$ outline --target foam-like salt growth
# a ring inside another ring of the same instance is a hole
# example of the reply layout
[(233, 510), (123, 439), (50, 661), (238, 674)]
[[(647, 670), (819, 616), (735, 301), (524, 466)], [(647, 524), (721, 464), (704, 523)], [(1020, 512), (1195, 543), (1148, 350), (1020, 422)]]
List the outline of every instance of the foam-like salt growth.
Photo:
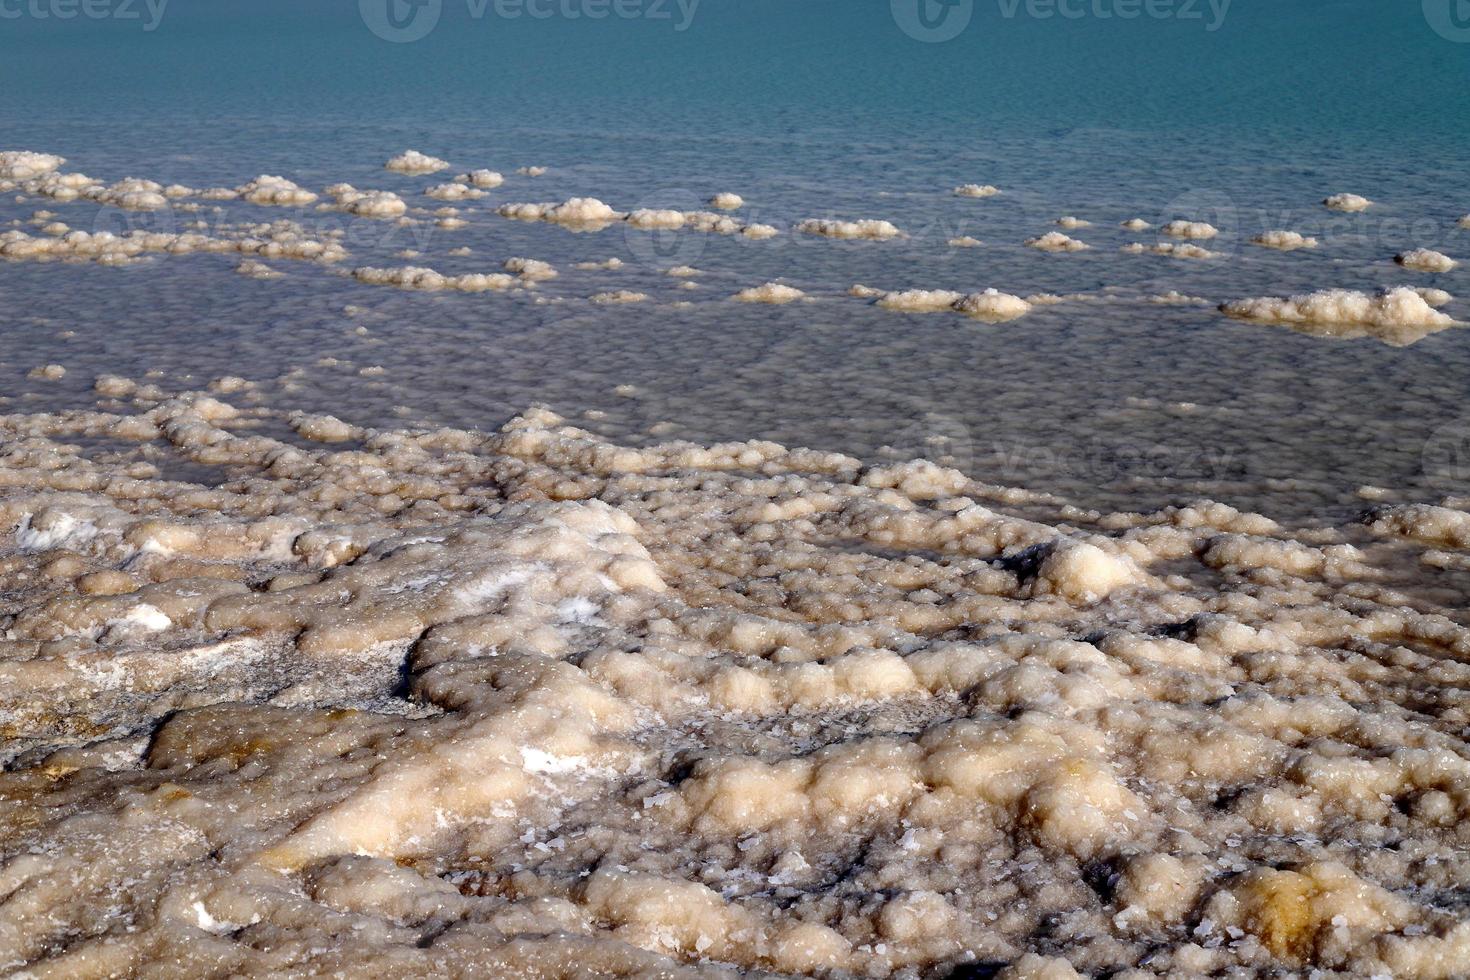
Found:
[(55, 171), (66, 162), (65, 157), (31, 151), (9, 150), (0, 152), (0, 179), (21, 181), (36, 178)]
[(951, 311), (991, 322), (1001, 322), (1018, 318), (1031, 310), (1033, 304), (1028, 300), (991, 288), (980, 292), (967, 294), (949, 290), (915, 290), (884, 292), (860, 285), (851, 286), (849, 294), (864, 298), (876, 298), (876, 305), (884, 309), (912, 313)]
[(1341, 193), (1330, 196), (1322, 201), (1323, 205), (1332, 210), (1347, 212), (1362, 212), (1372, 206), (1373, 202), (1366, 198), (1352, 193)]
[(120, 235), (105, 231), (93, 233), (79, 230), (67, 231), (59, 236), (33, 237), (17, 230), (0, 233), (0, 258), (13, 261), (88, 261), (106, 265), (126, 265), (144, 256), (182, 255), (192, 253), (234, 253), (262, 258), (287, 258), (331, 263), (346, 258), (347, 252), (333, 236), (317, 239), (309, 236), (299, 224), (284, 221), (268, 224), (248, 225), (238, 229), (221, 229), (226, 235), (210, 236), (192, 232), (178, 234), (136, 231)]
[(619, 290), (596, 293), (589, 298), (591, 302), (598, 305), (618, 305), (640, 303), (647, 301), (649, 297), (646, 293), (630, 290)]
[(852, 240), (888, 240), (899, 237), (904, 233), (889, 221), (876, 219), (865, 219), (853, 221), (814, 218), (800, 221), (795, 228), (801, 233), (837, 239)]
[(668, 268), (664, 273), (671, 277), (681, 278), (696, 277), (703, 274), (700, 270), (690, 266), (684, 265)]
[(1065, 229), (1072, 230), (1084, 228), (1092, 226), (1092, 222), (1075, 216), (1067, 215), (1057, 219), (1056, 224)]
[[(888, 978), (993, 973), (1004, 980), (1168, 976), (1460, 977), (1470, 973), (1470, 932), (1456, 898), (1470, 875), (1462, 831), (1470, 812), (1465, 706), (1470, 639), (1453, 573), (1425, 574), (1420, 559), (1470, 548), (1470, 512), (1452, 504), (1379, 506), (1361, 522), (1294, 533), (1266, 517), (1206, 501), (1117, 515), (1001, 502), (1024, 499), (923, 459), (888, 465), (769, 443), (614, 445), (537, 408), (493, 431), (365, 428), (333, 415), (287, 411), (216, 392), (173, 395), (122, 377), (97, 379), (107, 410), (1, 415), (0, 557), (7, 570), (0, 825), (6, 897), (0, 941), (7, 970), (38, 975), (661, 977), (803, 976)], [(166, 453), (230, 474), (218, 487), (166, 480), (149, 465)]]
[(1064, 252), (1075, 252), (1090, 249), (1090, 245), (1072, 238), (1061, 232), (1054, 231), (1027, 240), (1023, 243), (1029, 247), (1044, 251), (1057, 253)]
[(486, 195), (485, 191), (465, 183), (453, 182), (448, 182), (429, 187), (424, 192), (426, 196), (439, 201), (459, 201), (474, 200), (482, 198)]
[(953, 192), (955, 196), (969, 198), (983, 198), (995, 196), (1001, 193), (999, 189), (992, 185), (965, 184), (955, 188)]
[(1435, 250), (1420, 248), (1397, 255), (1394, 261), (1402, 267), (1416, 271), (1435, 273), (1442, 273), (1450, 271), (1457, 267), (1459, 263), (1447, 255)]
[(544, 166), (523, 166), (516, 169), (516, 174), (531, 177), (538, 177), (543, 176), (547, 172), (548, 168)]
[(977, 247), (983, 244), (980, 240), (970, 236), (957, 236), (959, 237), (950, 238), (947, 243), (950, 247), (963, 248), (970, 248)]
[(503, 217), (524, 221), (540, 221), (571, 226), (606, 225), (623, 219), (625, 215), (615, 211), (608, 205), (595, 198), (573, 198), (561, 203), (510, 203), (500, 206), (496, 211)]
[(501, 173), (486, 169), (481, 169), (458, 175), (454, 179), (455, 183), (470, 185), (475, 188), (485, 190), (491, 189), (501, 186), (505, 179)]
[(743, 207), (745, 202), (741, 195), (731, 192), (720, 192), (713, 195), (709, 201), (709, 206), (717, 210), (737, 210)]
[(407, 205), (398, 195), (392, 192), (375, 190), (361, 191), (347, 183), (338, 183), (327, 188), (326, 193), (334, 199), (336, 209), (359, 216), (374, 218), (395, 218), (404, 215), (407, 210)]
[(1200, 260), (1219, 258), (1221, 253), (1211, 251), (1194, 244), (1186, 243), (1157, 243), (1149, 245), (1141, 243), (1131, 243), (1120, 248), (1123, 253), (1140, 255), (1145, 254), (1187, 259)]
[(545, 261), (520, 257), (513, 257), (505, 261), (504, 267), (507, 271), (517, 274), (523, 281), (530, 282), (546, 281), (558, 277), (558, 272), (554, 267)]
[(1121, 227), (1135, 232), (1149, 230), (1152, 226), (1150, 223), (1140, 218), (1133, 218), (1122, 222)]
[(389, 286), (412, 291), (433, 291), (448, 290), (473, 293), (478, 292), (504, 290), (516, 284), (517, 278), (499, 273), (446, 276), (430, 268), (406, 266), (392, 268), (362, 267), (352, 270), (352, 277), (358, 281), (370, 285)]
[(1285, 251), (1316, 248), (1319, 242), (1315, 237), (1304, 236), (1298, 232), (1287, 230), (1271, 230), (1251, 238), (1251, 243), (1262, 247)]
[(1189, 239), (1204, 240), (1215, 238), (1219, 233), (1218, 229), (1209, 223), (1184, 220), (1173, 220), (1160, 228), (1160, 233), (1170, 237)]
[(1397, 287), (1374, 294), (1342, 289), (1335, 289), (1288, 297), (1262, 297), (1238, 300), (1221, 305), (1221, 311), (1235, 318), (1290, 325), (1336, 325), (1369, 327), (1383, 329), (1420, 328), (1444, 328), (1455, 322), (1451, 317), (1434, 309), (1418, 291), (1406, 287)]
[(239, 274), (248, 278), (265, 280), (281, 278), (283, 273), (259, 261), (247, 259), (241, 261), (236, 267), (235, 271)]
[(776, 282), (768, 282), (760, 286), (747, 288), (735, 294), (734, 299), (744, 303), (759, 303), (777, 305), (782, 305), (804, 298), (806, 294), (800, 289)]
[(416, 176), (435, 173), (449, 168), (450, 164), (445, 161), (422, 153), (416, 150), (407, 150), (385, 162), (385, 169), (402, 174)]

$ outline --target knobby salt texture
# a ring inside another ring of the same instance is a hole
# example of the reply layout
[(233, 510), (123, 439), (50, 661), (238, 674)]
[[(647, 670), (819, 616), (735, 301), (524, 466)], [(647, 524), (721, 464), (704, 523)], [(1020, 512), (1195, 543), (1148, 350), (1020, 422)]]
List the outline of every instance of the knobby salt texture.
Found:
[[(1294, 533), (1266, 517), (1203, 501), (1148, 514), (1089, 514), (920, 461), (874, 468), (847, 456), (756, 442), (623, 448), (535, 408), (496, 431), (381, 430), (104, 377), (101, 409), (0, 417), (0, 558), (5, 572), (0, 707), (7, 770), (0, 774), (0, 964), (49, 976), (290, 974), (555, 976), (944, 975), (963, 962), (1005, 966), (1004, 976), (1321, 974), (1456, 977), (1469, 972), (1470, 630), (1464, 625), (1470, 502), (1380, 506), (1357, 523)], [(219, 468), (217, 486), (169, 479), (173, 463)]]

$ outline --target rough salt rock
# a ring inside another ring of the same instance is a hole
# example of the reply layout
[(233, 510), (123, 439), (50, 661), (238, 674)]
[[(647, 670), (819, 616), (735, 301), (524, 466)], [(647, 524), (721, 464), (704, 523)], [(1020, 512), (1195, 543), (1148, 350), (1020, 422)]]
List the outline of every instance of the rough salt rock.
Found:
[(1321, 203), (1329, 209), (1344, 212), (1362, 212), (1372, 206), (1373, 202), (1359, 195), (1348, 193), (1340, 193), (1328, 197)]
[(1026, 240), (1024, 244), (1029, 247), (1043, 251), (1056, 253), (1067, 252), (1074, 252), (1089, 249), (1090, 245), (1070, 237), (1061, 232), (1054, 231)]
[(733, 298), (740, 302), (782, 305), (802, 299), (807, 295), (801, 290), (781, 283), (769, 282), (760, 286), (747, 288), (737, 293)]
[(407, 175), (416, 176), (438, 172), (449, 168), (450, 164), (445, 161), (422, 153), (416, 150), (407, 150), (385, 162), (385, 169)]
[(999, 189), (991, 185), (965, 184), (955, 188), (953, 192), (955, 196), (969, 198), (983, 198), (995, 196), (1001, 193)]
[(1258, 235), (1251, 239), (1251, 243), (1262, 247), (1285, 251), (1316, 248), (1319, 241), (1313, 237), (1304, 236), (1298, 232), (1287, 230), (1271, 230)]
[(1436, 273), (1442, 273), (1450, 271), (1457, 267), (1459, 263), (1450, 257), (1440, 252), (1422, 248), (1403, 253), (1396, 256), (1394, 261), (1402, 267), (1417, 271)]
[(850, 240), (888, 240), (899, 237), (904, 233), (889, 221), (876, 219), (866, 219), (855, 221), (849, 221), (825, 219), (807, 219), (800, 222), (796, 227), (799, 232), (828, 238)]

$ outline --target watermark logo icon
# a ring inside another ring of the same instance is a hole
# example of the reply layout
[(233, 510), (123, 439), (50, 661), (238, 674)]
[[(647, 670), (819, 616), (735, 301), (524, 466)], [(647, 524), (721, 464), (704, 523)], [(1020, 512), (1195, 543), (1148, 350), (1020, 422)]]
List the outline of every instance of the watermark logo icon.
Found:
[(443, 0), (359, 0), (359, 9), (362, 20), (371, 32), (383, 40), (394, 43), (408, 43), (420, 40), (435, 29), (441, 16)]
[(1447, 493), (1460, 494), (1470, 492), (1470, 418), (1462, 418), (1437, 428), (1430, 436), (1423, 447), (1421, 460), (1423, 473), (1427, 483), (1436, 489)]
[(903, 32), (915, 40), (927, 43), (938, 43), (952, 40), (957, 37), (968, 27), (974, 13), (974, 0), (890, 0), (891, 10), (894, 21)]
[(1458, 43), (1470, 43), (1470, 0), (1423, 0), (1423, 10), (1426, 21), (1435, 32), (1447, 40)]

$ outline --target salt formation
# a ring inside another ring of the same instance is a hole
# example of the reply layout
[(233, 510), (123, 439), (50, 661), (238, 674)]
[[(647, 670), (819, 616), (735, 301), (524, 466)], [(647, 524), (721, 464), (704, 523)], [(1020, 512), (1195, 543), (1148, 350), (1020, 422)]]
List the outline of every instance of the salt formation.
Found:
[(1313, 237), (1304, 236), (1297, 232), (1286, 230), (1271, 230), (1258, 235), (1251, 239), (1251, 243), (1259, 246), (1283, 251), (1316, 248), (1319, 241)]
[(802, 233), (836, 239), (853, 240), (888, 240), (899, 237), (904, 233), (887, 220), (867, 219), (852, 221), (825, 219), (807, 219), (798, 223), (796, 230)]
[(523, 281), (530, 282), (546, 281), (557, 277), (558, 273), (556, 269), (545, 261), (520, 257), (513, 257), (505, 261), (504, 268), (508, 271), (517, 274)]
[(0, 258), (11, 261), (61, 261), (94, 262), (105, 265), (125, 265), (149, 255), (163, 256), (196, 253), (234, 253), (261, 258), (306, 260), (328, 263), (342, 260), (348, 254), (333, 234), (320, 239), (310, 237), (298, 223), (283, 221), (271, 223), (219, 229), (214, 236), (191, 232), (179, 234), (135, 231), (120, 235), (105, 231), (91, 233), (80, 230), (67, 231), (54, 237), (33, 237), (17, 230), (0, 233)]
[(1048, 252), (1074, 252), (1089, 249), (1090, 245), (1070, 237), (1060, 232), (1054, 231), (1026, 240), (1024, 244), (1029, 247)]
[(552, 203), (511, 203), (500, 206), (496, 211), (503, 217), (524, 221), (540, 221), (571, 226), (605, 226), (615, 221), (622, 220), (625, 216), (596, 198), (572, 198), (560, 204)]
[(752, 287), (742, 290), (732, 298), (743, 303), (759, 303), (777, 305), (783, 305), (804, 298), (806, 294), (799, 289), (781, 283), (769, 282), (757, 287)]
[(1342, 289), (1325, 290), (1286, 298), (1264, 297), (1239, 300), (1221, 305), (1219, 310), (1234, 318), (1306, 328), (1330, 328), (1310, 332), (1348, 336), (1365, 333), (1396, 345), (1407, 345), (1456, 323), (1451, 317), (1434, 309), (1428, 299), (1449, 298), (1447, 293), (1439, 296), (1405, 287), (1397, 287), (1374, 294)]
[(1201, 240), (1212, 239), (1219, 234), (1219, 230), (1209, 223), (1183, 220), (1173, 220), (1163, 226), (1160, 230), (1161, 234), (1171, 237)]
[(29, 180), (55, 171), (66, 162), (64, 157), (30, 151), (0, 151), (0, 180), (16, 181)]
[(1332, 210), (1347, 212), (1362, 212), (1372, 206), (1373, 202), (1359, 195), (1348, 193), (1339, 193), (1326, 198), (1322, 203), (1326, 207)]
[(984, 198), (999, 195), (1001, 191), (992, 185), (964, 184), (954, 189), (954, 195), (959, 197), (974, 198)]
[(1205, 260), (1220, 257), (1220, 254), (1190, 243), (1157, 243), (1150, 245), (1139, 243), (1131, 243), (1122, 247), (1121, 251), (1128, 254), (1146, 254), (1187, 259)]
[(948, 240), (947, 244), (952, 247), (961, 248), (970, 248), (977, 247), (983, 244), (980, 240), (970, 236), (959, 236)]
[(1450, 271), (1457, 267), (1459, 262), (1442, 253), (1434, 250), (1419, 248), (1396, 256), (1394, 261), (1400, 266), (1413, 270), (1434, 273), (1442, 273)]
[(599, 305), (618, 305), (640, 303), (647, 301), (649, 297), (646, 293), (629, 290), (617, 290), (597, 293), (589, 297), (590, 302)]
[[(763, 442), (620, 447), (536, 408), (495, 431), (366, 429), (343, 420), (104, 376), (96, 387), (106, 409), (1, 416), (0, 558), (6, 569), (0, 840), (5, 841), (0, 963), (31, 976), (236, 975), (663, 977), (797, 976), (898, 977), (1396, 976), (1445, 980), (1470, 974), (1470, 930), (1457, 897), (1470, 877), (1470, 747), (1465, 740), (1470, 640), (1456, 578), (1424, 576), (1425, 554), (1470, 549), (1470, 511), (1447, 505), (1384, 505), (1357, 522), (1294, 534), (1268, 518), (1202, 500), (1150, 513), (1105, 515), (1035, 503), (923, 460), (887, 465)], [(215, 487), (170, 480), (152, 461), (171, 458), (228, 472)]]
[(1467, 214), (1459, 219), (1457, 223), (1460, 228), (1466, 229), (1470, 229), (1470, 214)]
[(539, 177), (545, 175), (547, 168), (543, 166), (524, 166), (517, 169), (516, 173), (523, 176), (534, 177)]
[(335, 209), (354, 215), (373, 218), (394, 218), (404, 215), (408, 209), (405, 203), (396, 193), (376, 190), (361, 191), (347, 183), (338, 183), (327, 188), (326, 193), (335, 200)]
[(1073, 230), (1092, 226), (1092, 222), (1073, 216), (1064, 216), (1057, 219), (1056, 224), (1064, 229)]
[(876, 305), (884, 309), (913, 313), (951, 311), (991, 322), (1001, 322), (1019, 318), (1032, 310), (1032, 302), (992, 288), (969, 294), (945, 290), (916, 290), (885, 292), (856, 284), (848, 291), (853, 295), (865, 298), (876, 298)]
[(1152, 227), (1148, 222), (1140, 218), (1132, 218), (1122, 223), (1121, 227), (1135, 232), (1147, 230)]
[(719, 192), (712, 196), (709, 202), (709, 206), (717, 210), (737, 210), (743, 207), (745, 202), (741, 195), (730, 192)]
[(425, 190), (425, 196), (441, 201), (459, 201), (474, 200), (482, 198), (486, 195), (485, 191), (465, 183), (449, 182), (432, 186)]
[(352, 277), (360, 282), (371, 285), (392, 286), (400, 289), (416, 291), (435, 291), (446, 290), (475, 293), (493, 290), (497, 291), (507, 289), (516, 284), (516, 278), (506, 274), (469, 274), (454, 276), (446, 276), (430, 268), (406, 266), (393, 268), (362, 267), (352, 270)]
[(438, 172), (449, 168), (450, 164), (443, 160), (427, 155), (415, 150), (408, 150), (390, 159), (385, 165), (385, 169), (406, 175), (417, 176)]
[(498, 172), (485, 169), (481, 169), (458, 175), (454, 179), (454, 183), (465, 184), (478, 189), (491, 189), (501, 186), (504, 182), (504, 176)]

